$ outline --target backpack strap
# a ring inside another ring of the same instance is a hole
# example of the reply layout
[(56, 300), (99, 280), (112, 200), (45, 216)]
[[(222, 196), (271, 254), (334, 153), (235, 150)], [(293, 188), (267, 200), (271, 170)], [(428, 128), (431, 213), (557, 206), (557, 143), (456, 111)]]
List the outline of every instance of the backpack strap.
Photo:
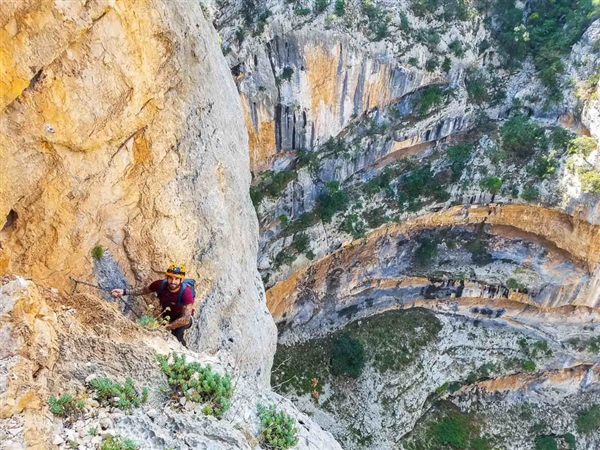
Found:
[(188, 284), (184, 283), (182, 283), (182, 286), (178, 294), (178, 303), (177, 301), (178, 306), (182, 306), (183, 296), (184, 293), (186, 289), (190, 288), (191, 289)]
[(156, 293), (157, 297), (161, 298), (160, 297), (160, 296), (166, 287), (167, 283), (167, 281), (165, 278), (164, 281), (163, 279), (159, 288)]

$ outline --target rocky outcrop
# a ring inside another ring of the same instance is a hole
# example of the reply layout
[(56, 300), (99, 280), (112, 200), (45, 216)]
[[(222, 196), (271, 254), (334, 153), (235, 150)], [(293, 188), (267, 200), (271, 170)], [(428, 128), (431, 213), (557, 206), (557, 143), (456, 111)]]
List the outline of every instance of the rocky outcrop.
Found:
[[(247, 191), (250, 180), (246, 135), (239, 97), (219, 49), (217, 36), (198, 5), (159, 1), (140, 3), (125, 0), (112, 2), (10, 3), (2, 11), (4, 94), (0, 121), (3, 174), (0, 189), (0, 217), (7, 218), (0, 235), (2, 250), (0, 271), (25, 274), (41, 284), (71, 290), (69, 276), (94, 282), (94, 274), (104, 288), (146, 284), (162, 275), (167, 265), (176, 262), (187, 265), (189, 275), (198, 280), (197, 328), (190, 334), (193, 348), (218, 352), (225, 358), (242, 358), (249, 374), (266, 384), (275, 343), (275, 329), (265, 307), (263, 289), (256, 271), (257, 222)], [(92, 249), (100, 245), (105, 251), (101, 260), (93, 260)]]
[[(338, 444), (303, 414), (299, 413), (289, 402), (265, 388), (261, 388), (244, 374), (245, 366), (227, 364), (221, 354), (200, 354), (182, 347), (169, 333), (145, 329), (123, 317), (116, 308), (98, 297), (88, 294), (64, 295), (54, 288), (42, 288), (19, 277), (6, 276), (1, 280), (0, 293), (3, 300), (0, 315), (0, 334), (3, 344), (0, 356), (0, 438), (10, 449), (25, 449), (69, 448), (69, 441), (76, 441), (85, 448), (97, 448), (97, 443), (89, 433), (92, 428), (101, 437), (107, 434), (117, 434), (134, 441), (139, 448), (158, 449), (169, 447), (219, 449), (254, 449), (259, 433), (259, 423), (256, 404), (275, 405), (291, 414), (298, 425), (299, 449), (339, 448)], [(220, 373), (229, 372), (235, 385), (230, 409), (222, 420), (205, 415), (190, 403), (187, 408), (174, 409), (159, 387), (167, 382), (155, 355), (167, 355), (172, 352), (185, 355), (188, 360), (210, 365)], [(149, 388), (148, 402), (127, 414), (115, 408), (100, 407), (88, 390), (91, 378), (107, 377), (122, 383), (129, 376), (137, 387)], [(75, 424), (55, 418), (48, 411), (48, 397), (58, 397), (69, 392), (85, 400), (84, 414)]]

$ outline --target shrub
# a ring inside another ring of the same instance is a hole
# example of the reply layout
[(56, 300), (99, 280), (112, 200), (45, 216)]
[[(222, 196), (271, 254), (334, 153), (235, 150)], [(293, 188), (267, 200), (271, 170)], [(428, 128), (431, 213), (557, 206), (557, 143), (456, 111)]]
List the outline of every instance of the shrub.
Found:
[(296, 15), (303, 16), (309, 15), (311, 11), (310, 8), (306, 8), (301, 6), (302, 5), (296, 5), (294, 8), (294, 12)]
[(493, 106), (498, 104), (505, 98), (506, 94), (503, 86), (505, 85), (496, 75), (487, 75), (483, 70), (469, 70), (465, 79), (465, 84), (469, 100), (473, 103), (480, 106), (487, 104)]
[(388, 36), (388, 25), (391, 20), (391, 16), (390, 14), (374, 5), (371, 0), (362, 0), (361, 6), (361, 10), (368, 18), (368, 27), (371, 34), (371, 39), (377, 41), (378, 41)]
[(295, 235), (293, 239), (292, 246), (298, 253), (304, 253), (309, 249), (310, 243), (308, 235), (305, 233), (299, 233)]
[(326, 10), (330, 3), (330, 1), (328, 0), (315, 0), (315, 5), (314, 10), (318, 13), (320, 13)]
[(451, 163), (451, 168), (453, 177), (453, 181), (457, 181), (460, 177), (469, 158), (470, 160), (473, 149), (473, 145), (455, 145), (449, 147), (446, 152), (447, 156)]
[(97, 260), (103, 259), (102, 258), (104, 254), (104, 250), (102, 246), (100, 245), (96, 245), (92, 250), (92, 257)]
[(414, 67), (419, 67), (419, 62), (418, 58), (414, 57), (410, 57), (408, 60), (408, 64)]
[(488, 177), (480, 181), (481, 188), (489, 192), (493, 195), (499, 193), (503, 183), (501, 179), (497, 177)]
[(331, 371), (335, 376), (348, 375), (354, 378), (358, 378), (363, 370), (365, 363), (365, 357), (364, 348), (361, 342), (345, 331), (336, 339), (332, 343)]
[(203, 366), (198, 362), (186, 363), (185, 355), (179, 356), (173, 353), (172, 358), (173, 363), (169, 363), (171, 356), (157, 355), (162, 371), (167, 375), (168, 381), (174, 395), (185, 398), (190, 401), (206, 403), (202, 411), (206, 415), (213, 415), (220, 419), (230, 406), (230, 400), (233, 394), (233, 389), (228, 372), (223, 376), (212, 370), (210, 364)]
[(535, 450), (558, 450), (557, 441), (553, 436), (537, 436), (535, 440)]
[(296, 168), (299, 169), (303, 167), (308, 167), (310, 171), (315, 171), (319, 165), (318, 152), (310, 152), (305, 149), (299, 149), (296, 161)]
[(444, 100), (444, 93), (441, 87), (437, 86), (430, 86), (421, 90), (415, 97), (413, 101), (413, 108), (418, 115), (421, 116), (426, 115), (433, 108), (435, 108), (443, 104)]
[(588, 434), (600, 429), (600, 405), (595, 404), (579, 412), (577, 416), (576, 423), (577, 430), (581, 433)]
[(322, 220), (327, 223), (330, 222), (333, 217), (337, 212), (345, 210), (348, 205), (348, 198), (347, 194), (339, 189), (339, 182), (331, 182), (326, 184), (327, 188), (327, 192), (323, 194), (319, 197), (319, 213)]
[(81, 400), (75, 400), (72, 394), (67, 393), (58, 398), (54, 397), (49, 397), (48, 402), (50, 411), (55, 415), (63, 417), (67, 417), (79, 415), (82, 410), (84, 406), (84, 402)]
[(458, 413), (452, 413), (445, 416), (435, 423), (432, 430), (433, 438), (438, 448), (446, 444), (455, 449), (467, 449), (469, 441), (470, 428), (466, 417)]
[(294, 419), (284, 411), (277, 411), (275, 406), (266, 407), (258, 405), (259, 414), (261, 425), (260, 442), (264, 444), (269, 448), (275, 450), (284, 450), (295, 446), (298, 442), (297, 434), (298, 430), (295, 426)]
[(537, 188), (533, 187), (525, 187), (522, 192), (521, 194), (521, 198), (526, 201), (529, 202), (534, 202), (538, 200), (539, 198), (539, 191)]
[(439, 66), (439, 59), (435, 56), (433, 56), (426, 61), (425, 65), (425, 69), (429, 72), (434, 72)]
[(422, 238), (418, 240), (419, 245), (416, 249), (414, 253), (414, 258), (416, 266), (422, 269), (428, 268), (430, 266), (437, 255), (437, 241), (427, 238)]
[(459, 39), (457, 39), (449, 43), (448, 47), (457, 58), (461, 58), (463, 57), (465, 52), (462, 43)]
[[(131, 378), (127, 378), (125, 384), (114, 383), (108, 378), (101, 378), (97, 379), (94, 379), (90, 382), (90, 386), (96, 391), (96, 395), (99, 402), (104, 405), (108, 405), (127, 410), (140, 406), (143, 400), (136, 391)], [(147, 391), (144, 397), (147, 398)]]
[(335, 5), (335, 9), (334, 9), (336, 16), (340, 17), (344, 15), (345, 15), (345, 0), (336, 0)]
[(540, 179), (547, 179), (551, 177), (555, 172), (557, 167), (559, 166), (559, 162), (555, 159), (556, 151), (554, 150), (547, 155), (538, 155), (535, 159), (530, 169), (528, 166), (528, 170)]
[(351, 214), (346, 216), (343, 221), (340, 225), (339, 230), (351, 234), (354, 239), (364, 237), (365, 233), (365, 226), (363, 221), (355, 214)]
[(451, 69), (451, 60), (447, 57), (446, 56), (442, 64), (441, 68), (443, 72), (448, 73)]
[(502, 147), (509, 155), (520, 158), (526, 158), (532, 155), (540, 146), (543, 142), (544, 133), (543, 129), (523, 115), (518, 115), (508, 120), (501, 128), (500, 132), (502, 139)]
[(102, 442), (100, 443), (99, 450), (135, 450), (139, 448), (133, 441), (128, 439), (124, 439), (119, 436), (113, 436), (107, 433), (103, 438)]
[(552, 131), (550, 137), (552, 143), (554, 148), (555, 149), (562, 152), (568, 148), (568, 144), (573, 138), (573, 133), (561, 127), (555, 127)]
[(280, 222), (283, 228), (287, 227), (287, 226), (289, 223), (289, 218), (284, 214), (283, 214), (279, 216), (279, 218)]
[(524, 289), (524, 286), (514, 278), (509, 278), (506, 285), (509, 289), (520, 290)]
[(567, 149), (569, 154), (575, 154), (580, 155), (586, 158), (596, 149), (597, 143), (594, 138), (587, 136), (579, 136), (568, 143)]
[(290, 81), (292, 76), (294, 72), (294, 70), (292, 67), (286, 66), (283, 70), (281, 75), (281, 79), (284, 80)]
[(574, 435), (570, 433), (568, 433), (563, 436), (563, 437), (566, 443), (568, 444), (569, 450), (575, 450), (576, 448), (576, 440)]
[(276, 269), (282, 266), (289, 265), (294, 262), (296, 258), (296, 254), (292, 253), (288, 248), (284, 248), (275, 256), (274, 263), (274, 268)]
[(579, 178), (582, 186), (582, 190), (585, 192), (596, 193), (600, 193), (600, 172), (594, 170), (590, 170), (579, 174)]
[(524, 360), (526, 361), (522, 361), (522, 368), (527, 372), (534, 372), (536, 369), (536, 365), (534, 361), (530, 360)]

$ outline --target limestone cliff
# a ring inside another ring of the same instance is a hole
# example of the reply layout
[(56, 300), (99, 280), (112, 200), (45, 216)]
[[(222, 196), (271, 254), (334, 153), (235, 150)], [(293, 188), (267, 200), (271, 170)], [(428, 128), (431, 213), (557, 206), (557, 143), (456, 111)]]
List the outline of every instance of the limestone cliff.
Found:
[[(0, 123), (3, 170), (0, 216), (7, 219), (2, 232), (2, 271), (27, 275), (42, 284), (70, 290), (68, 276), (101, 283), (105, 288), (144, 284), (160, 277), (170, 262), (182, 263), (199, 283), (198, 331), (192, 332), (194, 347), (220, 352), (234, 359), (252, 350), (252, 358), (246, 358), (247, 369), (264, 382), (268, 376), (275, 339), (274, 328), (264, 304), (263, 288), (255, 272), (257, 225), (247, 192), (249, 180), (246, 137), (239, 98), (219, 51), (217, 37), (198, 6), (166, 2), (143, 3), (123, 1), (70, 2), (58, 5), (46, 1), (32, 4), (7, 3), (2, 13), (3, 81), (7, 87)], [(102, 261), (96, 261), (90, 253), (97, 244), (106, 250)]]

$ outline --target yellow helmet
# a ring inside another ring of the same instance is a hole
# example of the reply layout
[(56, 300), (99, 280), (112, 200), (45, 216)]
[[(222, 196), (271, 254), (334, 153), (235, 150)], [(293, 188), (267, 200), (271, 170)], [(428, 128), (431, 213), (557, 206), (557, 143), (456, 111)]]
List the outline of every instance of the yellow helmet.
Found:
[(171, 264), (165, 272), (166, 276), (170, 276), (183, 279), (184, 277), (185, 279), (186, 270), (185, 266), (181, 265), (173, 264)]

